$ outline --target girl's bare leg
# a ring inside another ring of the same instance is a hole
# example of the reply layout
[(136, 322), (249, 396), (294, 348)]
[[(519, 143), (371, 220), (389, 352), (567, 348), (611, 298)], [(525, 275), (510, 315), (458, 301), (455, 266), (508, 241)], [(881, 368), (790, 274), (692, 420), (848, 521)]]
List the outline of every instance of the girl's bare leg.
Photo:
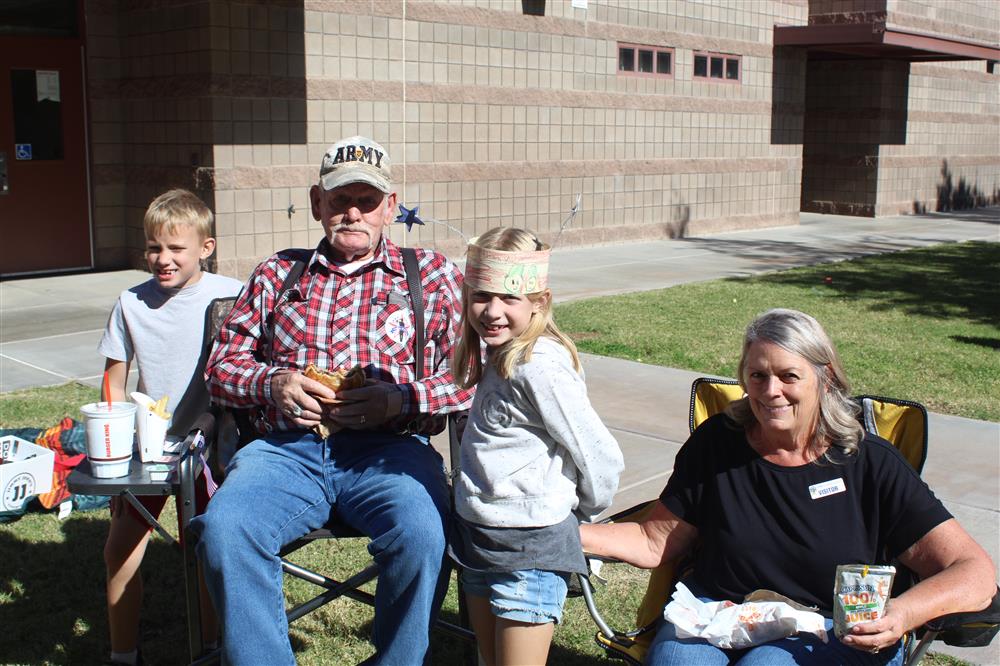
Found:
[(536, 624), (520, 622), (503, 618), (496, 618), (495, 637), (496, 662), (497, 666), (545, 666), (554, 630), (554, 623)]
[(488, 598), (466, 593), (466, 600), (470, 621), (475, 632), (481, 661), (486, 666), (495, 666), (496, 662), (495, 638), (498, 619), (492, 612)]

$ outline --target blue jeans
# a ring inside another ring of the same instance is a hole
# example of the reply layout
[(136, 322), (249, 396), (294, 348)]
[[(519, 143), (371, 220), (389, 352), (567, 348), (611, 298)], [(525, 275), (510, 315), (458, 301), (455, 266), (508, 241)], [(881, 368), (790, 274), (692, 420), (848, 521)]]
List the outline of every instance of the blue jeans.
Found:
[(368, 548), (379, 568), (373, 634), (376, 651), (371, 664), (421, 664), (428, 649), (430, 625), (446, 593), (449, 571), (445, 563), (445, 524), (449, 502), (441, 457), (419, 437), (345, 430), (324, 441), (310, 433), (289, 433), (251, 442), (232, 458), (226, 477), (205, 513), (192, 521), (208, 587), (223, 627), (223, 660), (230, 664), (295, 664), (288, 636), (279, 553), (282, 546), (333, 521), (345, 523), (371, 537)]
[(567, 593), (570, 574), (561, 572), (535, 569), (518, 570), (510, 572), (485, 572), (466, 569), (461, 573), (465, 594), (481, 597), (489, 600), (492, 613), (497, 617), (532, 624), (560, 623)]
[[(812, 634), (804, 633), (741, 650), (726, 650), (713, 646), (703, 639), (677, 638), (674, 624), (661, 619), (659, 628), (644, 661), (649, 666), (661, 666), (677, 664), (688, 666), (727, 666), (732, 663), (741, 666), (790, 666), (795, 665), (824, 666), (901, 666), (905, 656), (901, 641), (875, 655), (845, 645), (838, 640), (832, 630), (832, 620), (826, 620), (829, 643), (824, 643)], [(684, 581), (691, 591), (703, 601), (713, 601), (701, 595), (692, 581)]]

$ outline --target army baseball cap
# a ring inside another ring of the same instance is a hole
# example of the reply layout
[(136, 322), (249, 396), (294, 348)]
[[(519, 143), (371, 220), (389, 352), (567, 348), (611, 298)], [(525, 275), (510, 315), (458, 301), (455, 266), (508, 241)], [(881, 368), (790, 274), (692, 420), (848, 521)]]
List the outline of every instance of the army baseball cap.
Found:
[(320, 170), (320, 186), (327, 191), (355, 182), (367, 183), (387, 194), (392, 191), (391, 181), (390, 160), (384, 148), (376, 142), (368, 138), (360, 136), (353, 136), (342, 140), (329, 147), (323, 158)]

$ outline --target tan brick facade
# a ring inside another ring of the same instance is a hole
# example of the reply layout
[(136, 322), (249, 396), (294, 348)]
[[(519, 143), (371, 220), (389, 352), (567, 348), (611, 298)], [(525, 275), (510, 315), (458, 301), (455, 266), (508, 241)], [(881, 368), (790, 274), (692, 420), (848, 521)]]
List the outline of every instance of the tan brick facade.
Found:
[[(971, 39), (1000, 14), (991, 2), (966, 2), (949, 15), (931, 3), (815, 0), (718, 0), (713, 2), (588, 0), (586, 9), (574, 8), (569, 0), (546, 0), (544, 16), (524, 15), (521, 0), (362, 0), (135, 2), (87, 0), (87, 43), (97, 264), (103, 268), (141, 264), (141, 211), (153, 196), (170, 185), (195, 188), (217, 211), (218, 270), (243, 278), (261, 258), (282, 247), (315, 245), (320, 229), (309, 213), (307, 192), (326, 146), (344, 136), (363, 133), (384, 144), (392, 157), (402, 202), (473, 235), (498, 224), (530, 227), (552, 238), (579, 193), (583, 209), (561, 244), (600, 243), (796, 223), (801, 200), (857, 202), (859, 214), (895, 214), (906, 202), (934, 210), (944, 155), (955, 180), (991, 194), (998, 185), (998, 150), (988, 151), (1000, 116), (997, 87), (982, 62), (909, 65), (856, 65), (865, 85), (813, 86), (822, 63), (807, 64), (804, 52), (771, 46), (774, 24), (797, 25), (875, 11), (908, 25), (948, 27)], [(672, 49), (672, 76), (625, 76), (617, 70), (619, 43)], [(437, 225), (392, 232), (398, 242), (438, 247), (457, 255), (463, 243), (447, 227)], [(702, 52), (739, 58), (738, 82), (694, 77), (694, 57)], [(875, 162), (863, 173), (838, 171), (838, 159), (854, 159), (828, 149), (847, 134), (849, 143), (876, 145)], [(850, 96), (870, 113), (868, 124), (847, 123)], [(820, 126), (806, 122), (809, 107), (819, 109)], [(879, 113), (896, 118), (899, 126), (886, 128)]]
[[(806, 123), (803, 152), (803, 210), (879, 216), (954, 209), (1000, 203), (1000, 68), (992, 74), (984, 61), (910, 63), (902, 60), (879, 60), (810, 62), (807, 76)], [(884, 21), (886, 26), (919, 33), (967, 40), (996, 46), (1000, 32), (1000, 5), (974, 0), (810, 0), (810, 24), (857, 23)]]

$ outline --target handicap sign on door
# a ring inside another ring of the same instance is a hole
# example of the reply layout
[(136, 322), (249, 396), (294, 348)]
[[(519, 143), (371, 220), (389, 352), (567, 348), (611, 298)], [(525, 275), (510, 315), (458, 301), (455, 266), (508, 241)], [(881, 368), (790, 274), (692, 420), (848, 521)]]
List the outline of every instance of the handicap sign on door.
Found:
[(22, 143), (20, 144), (15, 144), (15, 156), (16, 160), (32, 160), (32, 144), (28, 143)]

